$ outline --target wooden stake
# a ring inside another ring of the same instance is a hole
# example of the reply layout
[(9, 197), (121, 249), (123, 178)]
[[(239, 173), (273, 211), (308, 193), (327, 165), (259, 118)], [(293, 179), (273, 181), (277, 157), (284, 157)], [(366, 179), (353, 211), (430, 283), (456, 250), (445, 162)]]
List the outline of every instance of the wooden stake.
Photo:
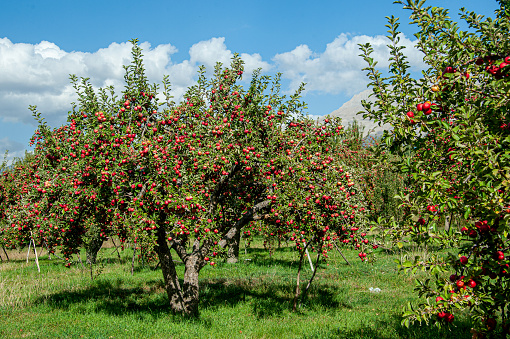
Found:
[(36, 248), (35, 242), (32, 237), (33, 248), (35, 256), (35, 260), (37, 267), (39, 274), (40, 272), (40, 267), (38, 259), (38, 256)]
[(333, 242), (336, 248), (342, 257), (346, 262), (348, 265), (352, 265), (350, 263), (343, 254), (340, 250), (337, 244), (335, 243), (337, 242)]
[(115, 249), (118, 255), (119, 262), (121, 262), (121, 257), (116, 244), (115, 243), (113, 239), (113, 236), (111, 239), (113, 244), (114, 244)]
[(320, 260), (321, 252), (318, 251), (317, 253), (317, 257), (316, 262), (315, 269), (313, 272), (312, 277), (311, 277), (301, 298), (303, 300), (306, 296), (314, 278), (316, 274), (318, 266), (319, 260)]
[(305, 250), (310, 266), (312, 272), (314, 272), (314, 267), (307, 248), (306, 250)]
[(29, 243), (29, 247), (27, 253), (26, 262), (28, 265), (29, 260), (29, 256), (31, 248), (32, 242), (31, 240)]
[(10, 260), (6, 251), (5, 247), (2, 245), (2, 248), (5, 255), (7, 259), (7, 261), (11, 261)]
[[(310, 266), (312, 273), (314, 270), (313, 264), (308, 251), (308, 244), (304, 243), (306, 244), (305, 248), (305, 252), (307, 256)], [(303, 235), (302, 236), (303, 238)]]
[(134, 245), (134, 248), (132, 260), (131, 274), (133, 277), (134, 273), (134, 265), (135, 261), (136, 247), (136, 242)]

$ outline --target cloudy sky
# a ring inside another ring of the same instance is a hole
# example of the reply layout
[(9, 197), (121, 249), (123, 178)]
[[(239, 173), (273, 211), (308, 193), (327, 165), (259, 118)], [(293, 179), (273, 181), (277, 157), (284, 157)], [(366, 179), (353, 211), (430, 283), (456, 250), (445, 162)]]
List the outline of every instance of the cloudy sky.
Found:
[[(137, 38), (142, 44), (148, 77), (151, 81), (160, 82), (165, 74), (169, 74), (175, 98), (179, 97), (195, 80), (198, 66), (203, 65), (211, 69), (217, 61), (228, 63), (233, 53), (241, 53), (248, 74), (254, 69), (261, 67), (266, 74), (283, 73), (283, 89), (289, 93), (302, 82), (307, 82), (304, 99), (308, 104), (308, 114), (322, 116), (338, 108), (354, 95), (366, 89), (366, 78), (361, 70), (365, 65), (359, 55), (358, 43), (370, 42), (374, 47), (375, 55), (383, 72), (387, 64), (386, 16), (394, 15), (401, 18), (402, 43), (408, 46), (409, 59), (416, 71), (423, 67), (421, 54), (414, 49), (416, 27), (408, 24), (409, 13), (391, 0), (335, 1), (308, 0), (278, 1), (272, 0), (244, 1), (220, 0), (214, 1), (130, 0), (116, 1), (21, 0), (3, 2), (0, 24), (0, 154), (8, 149), (12, 157), (22, 155), (36, 126), (28, 106), (34, 104), (53, 128), (65, 122), (67, 114), (76, 98), (69, 81), (69, 74), (90, 78), (93, 85), (99, 87), (112, 84), (122, 90), (123, 71), (122, 65), (130, 62), (130, 39)], [(427, 4), (451, 9), (452, 17), (457, 18), (458, 9), (463, 6), (480, 14), (491, 16), (497, 5), (496, 0), (428, 0)]]

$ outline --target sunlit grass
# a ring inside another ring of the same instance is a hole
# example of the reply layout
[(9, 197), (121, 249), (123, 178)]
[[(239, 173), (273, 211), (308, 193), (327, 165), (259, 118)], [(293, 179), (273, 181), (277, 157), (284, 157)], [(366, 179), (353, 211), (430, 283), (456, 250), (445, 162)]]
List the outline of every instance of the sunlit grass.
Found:
[[(354, 252), (344, 251), (347, 258), (353, 265), (349, 267), (338, 253), (332, 251), (330, 260), (322, 265), (307, 297), (295, 313), (291, 311), (297, 271), (297, 254), (289, 248), (277, 249), (270, 260), (261, 243), (255, 241), (246, 254), (241, 250), (240, 263), (233, 265), (219, 262), (216, 267), (205, 267), (201, 273), (200, 319), (187, 319), (169, 312), (166, 293), (162, 287), (162, 277), (159, 269), (154, 270), (155, 264), (143, 267), (140, 262), (136, 263), (134, 275), (131, 275), (131, 249), (121, 253), (121, 262), (111, 248), (101, 249), (99, 267), (93, 267), (93, 282), (88, 267), (77, 264), (68, 269), (56, 258), (49, 260), (46, 255), (40, 258), (41, 274), (32, 259), (26, 264), (26, 252), (17, 259), (0, 264), (0, 337), (11, 338), (252, 338), (470, 338), (469, 325), (460, 317), (454, 330), (440, 332), (433, 328), (415, 326), (408, 330), (400, 326), (400, 315), (403, 305), (417, 300), (414, 291), (414, 277), (398, 273), (393, 259), (401, 258), (402, 254), (387, 254), (381, 249), (374, 264), (361, 263)], [(305, 267), (303, 285), (311, 275), (310, 269)], [(370, 293), (370, 287), (382, 289), (380, 293)], [(181, 275), (184, 266), (177, 265)]]

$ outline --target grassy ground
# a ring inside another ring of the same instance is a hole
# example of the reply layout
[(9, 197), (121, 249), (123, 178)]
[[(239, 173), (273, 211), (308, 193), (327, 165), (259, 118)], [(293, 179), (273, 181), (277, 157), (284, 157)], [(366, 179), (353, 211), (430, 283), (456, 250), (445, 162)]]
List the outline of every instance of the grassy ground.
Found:
[[(205, 267), (201, 273), (200, 319), (188, 319), (169, 313), (166, 294), (163, 289), (161, 272), (138, 262), (131, 276), (131, 250), (122, 251), (120, 262), (110, 247), (102, 249), (99, 256), (101, 264), (94, 268), (94, 275), (104, 266), (92, 282), (89, 271), (78, 264), (68, 269), (57, 259), (49, 260), (45, 254), (40, 260), (41, 272), (39, 274), (32, 258), (28, 265), (25, 261), (25, 253), (10, 253), (11, 261), (0, 263), (0, 338), (389, 338), (470, 338), (469, 323), (459, 317), (453, 330), (440, 332), (433, 327), (415, 326), (408, 329), (400, 326), (400, 314), (404, 303), (416, 301), (413, 277), (397, 272), (394, 260), (402, 255), (379, 252), (375, 264), (361, 263), (354, 252), (344, 251), (353, 265), (348, 267), (338, 253), (332, 253), (329, 263), (321, 265), (309, 296), (296, 313), (291, 312), (297, 268), (297, 254), (289, 248), (277, 249), (272, 257), (256, 242), (245, 253), (243, 248), (239, 264), (218, 263), (217, 267)], [(311, 274), (309, 267), (305, 267), (304, 278), (309, 278)], [(369, 287), (380, 288), (380, 293), (371, 293)]]

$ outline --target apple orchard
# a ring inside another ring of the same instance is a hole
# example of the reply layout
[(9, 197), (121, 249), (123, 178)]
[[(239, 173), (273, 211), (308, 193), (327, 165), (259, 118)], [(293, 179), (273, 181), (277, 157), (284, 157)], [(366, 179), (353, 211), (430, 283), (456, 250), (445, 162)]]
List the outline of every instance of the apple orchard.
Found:
[[(337, 237), (359, 249), (363, 259), (368, 241), (361, 229), (365, 215), (363, 201), (347, 168), (343, 168), (337, 146), (344, 129), (336, 119), (319, 126), (302, 115), (298, 92), (286, 101), (280, 94), (278, 81), (255, 73), (247, 91), (237, 84), (243, 72), (242, 61), (235, 56), (229, 68), (216, 67), (213, 80), (207, 80), (202, 69), (197, 85), (189, 89), (184, 102), (177, 104), (170, 101), (169, 84), (164, 82), (166, 101), (161, 106), (156, 97), (157, 87), (149, 84), (144, 74), (141, 49), (133, 42), (133, 63), (126, 68), (126, 88), (119, 100), (105, 90), (95, 93), (89, 82), (73, 79), (80, 100), (69, 115), (68, 124), (51, 131), (34, 109), (40, 125), (32, 141), (35, 145), (34, 158), (4, 175), (11, 186), (7, 216), (10, 226), (4, 230), (7, 247), (21, 246), (33, 238), (37, 245), (44, 242), (53, 248), (60, 247), (68, 267), (82, 245), (87, 251), (87, 260), (92, 263), (104, 240), (115, 235), (122, 241), (132, 239), (149, 253), (156, 255), (161, 265), (171, 310), (188, 314), (198, 314), (198, 274), (205, 265), (214, 265), (218, 253), (227, 246), (234, 252), (229, 260), (235, 260), (241, 231), (255, 221), (260, 221), (275, 234), (286, 234), (294, 239), (297, 250), (303, 253), (310, 247), (324, 257)], [(185, 264), (184, 280), (180, 284), (172, 255), (177, 255)], [(265, 94), (270, 85), (271, 95)]]
[[(62, 256), (66, 267), (76, 263), (81, 249), (86, 250), (87, 263), (94, 266), (99, 249), (108, 238), (133, 243), (146, 257), (159, 262), (171, 312), (199, 316), (199, 272), (207, 265), (213, 266), (220, 260), (236, 263), (241, 236), (261, 235), (267, 242), (289, 240), (299, 256), (294, 306), (302, 292), (299, 279), (304, 258), (315, 253), (315, 270), (337, 243), (356, 250), (363, 265), (386, 236), (397, 244), (403, 239), (421, 244), (434, 243), (449, 249), (449, 256), (430, 255), (429, 259), (400, 262), (401, 269), (407, 271), (426, 270), (431, 278), (416, 283), (423, 303), (408, 306), (403, 315), (403, 325), (420, 322), (452, 327), (456, 312), (467, 312), (476, 325), (473, 331), (480, 336), (510, 332), (508, 243), (510, 166), (509, 75), (510, 66), (509, 13), (502, 2), (493, 21), (465, 11), (462, 16), (471, 31), (461, 32), (444, 9), (424, 7), (423, 1), (396, 1), (411, 11), (411, 21), (420, 27), (416, 37), (428, 67), (417, 80), (410, 74), (403, 47), (399, 44), (398, 19), (388, 18), (388, 44), (391, 54), (389, 73), (384, 76), (376, 67), (370, 44), (360, 46), (375, 103), (364, 102), (364, 117), (392, 126), (377, 144), (368, 145), (354, 127), (343, 127), (339, 118), (326, 118), (321, 124), (307, 117), (300, 97), (305, 85), (288, 98), (280, 92), (280, 76), (270, 77), (255, 71), (247, 86), (242, 87), (243, 62), (236, 54), (228, 67), (218, 64), (209, 80), (201, 67), (196, 85), (189, 88), (181, 102), (172, 101), (169, 78), (164, 78), (162, 86), (150, 83), (145, 75), (141, 47), (133, 40), (131, 65), (125, 66), (125, 88), (118, 96), (112, 87), (95, 90), (88, 80), (70, 76), (79, 98), (68, 115), (67, 123), (52, 130), (35, 107), (30, 107), (39, 125), (31, 141), (34, 151), (3, 170), (0, 183), (1, 226), (0, 243), (9, 249), (43, 245)], [(394, 173), (402, 182), (393, 213), (382, 213), (376, 195), (384, 171)], [(180, 278), (174, 262), (178, 256), (186, 269)]]

